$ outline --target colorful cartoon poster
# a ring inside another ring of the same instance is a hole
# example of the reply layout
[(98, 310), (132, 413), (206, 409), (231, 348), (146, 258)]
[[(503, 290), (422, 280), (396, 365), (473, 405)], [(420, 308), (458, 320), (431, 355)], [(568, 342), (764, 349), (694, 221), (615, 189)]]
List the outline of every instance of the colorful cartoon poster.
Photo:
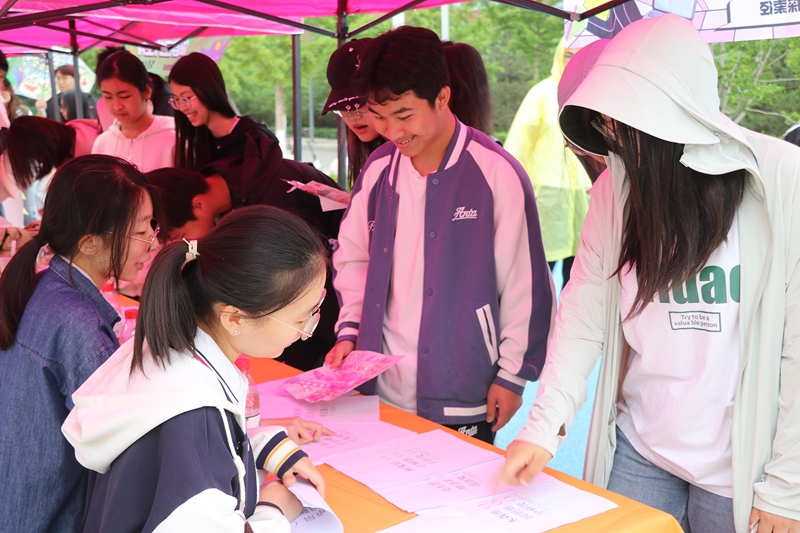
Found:
[[(565, 36), (568, 47), (579, 48), (599, 38), (611, 38), (624, 27), (637, 20), (672, 13), (692, 21), (705, 40), (710, 43), (769, 39), (800, 36), (800, 0), (633, 0), (582, 21), (566, 21), (565, 26)], [(571, 12), (581, 13), (602, 5), (606, 0), (565, 0), (564, 9)]]

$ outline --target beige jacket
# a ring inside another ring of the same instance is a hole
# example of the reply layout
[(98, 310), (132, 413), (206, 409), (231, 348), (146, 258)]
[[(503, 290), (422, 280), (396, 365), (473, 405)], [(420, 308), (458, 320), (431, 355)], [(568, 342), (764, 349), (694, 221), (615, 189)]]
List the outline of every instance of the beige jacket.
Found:
[[(668, 15), (632, 23), (612, 40), (562, 111), (561, 125), (572, 142), (590, 150), (577, 120), (570, 120), (570, 107), (593, 109), (656, 137), (685, 145), (681, 163), (706, 174), (722, 174), (739, 168), (747, 171), (749, 179), (737, 216), (740, 239), (740, 381), (735, 400), (732, 431), (734, 515), (737, 533), (746, 533), (752, 507), (800, 521), (800, 262), (800, 148), (737, 126), (719, 112), (716, 70), (710, 52), (690, 22)], [(586, 380), (598, 357), (603, 356), (589, 437), (584, 478), (605, 487), (613, 464), (617, 397), (628, 348), (621, 329), (619, 279), (613, 275), (618, 262), (627, 192), (624, 165), (614, 154), (607, 158), (610, 171), (599, 178), (591, 192), (591, 202), (568, 287), (563, 291), (536, 402), (519, 438), (555, 452), (562, 439), (558, 432), (569, 427), (586, 396)]]

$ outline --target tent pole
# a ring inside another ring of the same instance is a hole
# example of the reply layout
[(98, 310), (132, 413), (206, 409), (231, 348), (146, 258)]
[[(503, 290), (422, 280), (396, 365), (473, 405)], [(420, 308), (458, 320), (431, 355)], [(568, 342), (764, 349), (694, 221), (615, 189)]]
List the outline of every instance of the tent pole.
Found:
[[(144, 43), (125, 40), (114, 37), (100, 35), (76, 29), (75, 30), (38, 22), (29, 25), (44, 28), (55, 31), (68, 33), (83, 36), (102, 41), (106, 41), (113, 42), (125, 45), (129, 45), (157, 50), (162, 50), (163, 46), (154, 47), (148, 44)], [(0, 27), (0, 31), (3, 31), (7, 28)]]
[(302, 140), (303, 136), (302, 127), (302, 93), (301, 70), (301, 51), (300, 34), (295, 34), (291, 36), (292, 42), (292, 77), (293, 99), (293, 120), (294, 159), (297, 161), (302, 161)]
[[(339, 185), (345, 190), (347, 187), (347, 166), (346, 162), (347, 156), (346, 146), (347, 130), (343, 120), (337, 118), (337, 153), (338, 163), (337, 176)], [(341, 46), (346, 40), (348, 32), (348, 28), (346, 16), (347, 14), (347, 0), (338, 0), (337, 19), (337, 46)]]
[(411, 9), (422, 3), (425, 0), (412, 0), (406, 4), (352, 31), (347, 33), (346, 37), (350, 38), (385, 21), (390, 19)]
[(49, 52), (50, 50), (49, 48), (28, 44), (12, 41), (0, 39), (0, 43), (9, 45), (14, 46), (26, 47), (35, 50), (39, 50), (43, 52)]
[(332, 37), (336, 36), (331, 31), (271, 15), (243, 7), (238, 6), (217, 0), (194, 0), (197, 2), (222, 8), (234, 12), (239, 13), (274, 22), (306, 31)]
[[(109, 36), (113, 37), (116, 34), (131, 28), (139, 22), (137, 21), (131, 21), (118, 30), (113, 31)], [(98, 40), (91, 44), (90, 44), (78, 53), (81, 54), (97, 46), (103, 42), (103, 40)]]
[(69, 26), (71, 31), (70, 38), (74, 71), (75, 88), (74, 93), (76, 108), (76, 114), (78, 119), (85, 118), (83, 114), (83, 105), (82, 92), (80, 86), (79, 62), (78, 53), (77, 38), (74, 32), (76, 29), (76, 24), (74, 20), (69, 20)]
[(1, 17), (5, 16), (8, 12), (18, 0), (8, 0), (2, 8), (0, 8), (0, 17)]
[(47, 52), (47, 59), (51, 88), (51, 112), (54, 118), (60, 121), (58, 117), (60, 117), (60, 112), (57, 94), (57, 86), (55, 80), (54, 57), (52, 52)]

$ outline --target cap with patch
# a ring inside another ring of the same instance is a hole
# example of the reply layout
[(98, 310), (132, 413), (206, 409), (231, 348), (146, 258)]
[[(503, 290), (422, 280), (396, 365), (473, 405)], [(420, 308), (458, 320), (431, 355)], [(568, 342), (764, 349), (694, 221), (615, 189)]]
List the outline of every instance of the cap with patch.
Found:
[(352, 40), (343, 44), (331, 55), (327, 69), (327, 77), (331, 90), (321, 114), (325, 115), (328, 111), (337, 110), (347, 110), (365, 106), (366, 101), (365, 97), (357, 95), (351, 85), (352, 79), (358, 68), (363, 51), (372, 39), (367, 38)]

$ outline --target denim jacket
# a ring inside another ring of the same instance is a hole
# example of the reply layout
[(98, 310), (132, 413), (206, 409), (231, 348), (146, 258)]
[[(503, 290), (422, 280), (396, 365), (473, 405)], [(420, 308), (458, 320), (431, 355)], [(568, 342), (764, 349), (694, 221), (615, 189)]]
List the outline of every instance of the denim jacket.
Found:
[(54, 256), (48, 270), (41, 274), (33, 294), (24, 311), (14, 344), (9, 349), (0, 351), (0, 476), (3, 486), (3, 496), (0, 500), (0, 531), (79, 532), (85, 500), (88, 472), (76, 462), (74, 450), (59, 431), (73, 405), (72, 393), (120, 346), (111, 328), (120, 318), (94, 284), (60, 257)]

